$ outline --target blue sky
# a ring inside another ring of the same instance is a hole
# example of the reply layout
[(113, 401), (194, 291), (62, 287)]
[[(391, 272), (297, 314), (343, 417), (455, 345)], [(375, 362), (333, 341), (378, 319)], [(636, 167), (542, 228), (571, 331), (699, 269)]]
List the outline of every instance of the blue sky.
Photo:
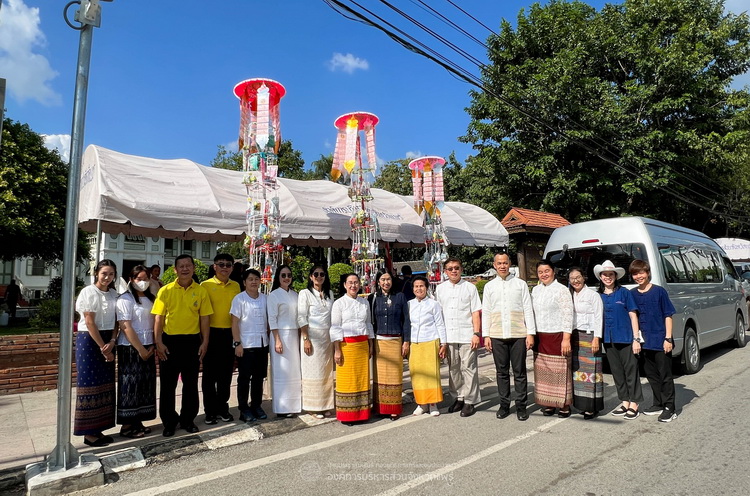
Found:
[[(85, 144), (95, 144), (125, 153), (158, 158), (185, 158), (207, 165), (216, 154), (217, 145), (235, 145), (239, 126), (238, 102), (231, 91), (237, 82), (260, 76), (283, 83), (288, 91), (281, 104), (282, 135), (301, 151), (307, 164), (331, 151), (337, 135), (332, 123), (341, 113), (369, 111), (381, 117), (376, 130), (376, 155), (386, 161), (421, 155), (447, 156), (453, 150), (462, 162), (471, 152), (471, 146), (457, 142), (468, 126), (469, 85), (428, 60), (405, 49), (379, 31), (341, 16), (320, 0), (227, 0), (220, 2), (185, 0), (118, 0), (102, 3), (102, 27), (95, 29), (86, 119)], [(29, 124), (36, 132), (47, 135), (50, 144), (60, 146), (68, 155), (79, 33), (66, 25), (61, 15), (65, 0), (3, 0), (0, 15), (0, 77), (7, 78), (6, 117)], [(461, 7), (496, 31), (502, 17), (512, 20), (532, 1), (456, 0)], [(422, 20), (482, 61), (486, 61), (485, 49), (424, 12), (416, 1), (392, 0), (394, 4)], [(425, 1), (483, 41), (488, 31), (442, 0)], [(728, 0), (727, 9), (737, 12), (746, 9), (746, 0)], [(393, 23), (400, 17), (382, 6), (376, 11)], [(418, 38), (433, 47), (441, 45), (423, 34)], [(747, 74), (735, 84), (750, 84)], [(597, 9), (605, 2), (590, 1)], [(413, 25), (408, 32), (420, 33)], [(380, 3), (363, 1), (370, 7)], [(471, 67), (464, 59), (460, 65)]]

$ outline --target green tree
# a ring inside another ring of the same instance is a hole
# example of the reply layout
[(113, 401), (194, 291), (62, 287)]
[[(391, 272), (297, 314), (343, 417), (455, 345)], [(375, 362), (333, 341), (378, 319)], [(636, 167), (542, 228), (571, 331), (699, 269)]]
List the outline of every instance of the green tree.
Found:
[[(736, 173), (729, 158), (734, 152), (738, 130), (731, 125), (748, 126), (735, 117), (746, 113), (747, 91), (728, 89), (732, 78), (750, 69), (750, 34), (747, 15), (724, 14), (721, 0), (627, 0), (620, 5), (608, 4), (599, 12), (585, 3), (554, 0), (544, 6), (535, 4), (519, 13), (516, 28), (503, 19), (498, 34), (488, 38), (490, 64), (481, 73), (487, 92), (472, 92), (472, 102), (468, 110), (472, 120), (463, 141), (471, 142), (478, 152), (462, 172), (472, 178), (465, 195), (500, 217), (513, 205), (556, 212), (573, 221), (627, 214), (644, 214), (698, 228), (711, 216), (693, 204), (727, 206), (721, 187)], [(667, 196), (669, 190), (681, 198)]]
[[(291, 140), (283, 140), (280, 146), (278, 154), (279, 176), (294, 179), (306, 179), (306, 173), (304, 169), (304, 160), (300, 151), (294, 149)], [(222, 145), (217, 146), (217, 155), (210, 162), (211, 167), (221, 168), (230, 170), (243, 171), (242, 154), (240, 151), (233, 151), (228, 149)]]
[(343, 295), (340, 289), (341, 276), (345, 274), (353, 273), (353, 269), (351, 265), (346, 264), (342, 263), (336, 263), (331, 265), (328, 269), (328, 273), (331, 284), (331, 288), (337, 298)]
[[(330, 173), (332, 169), (333, 159), (333, 154), (325, 155), (321, 154), (319, 159), (316, 160), (311, 163), (311, 169), (307, 172), (308, 178), (314, 180), (319, 179), (330, 180)], [(342, 181), (341, 177), (338, 181)]]
[[(6, 118), (3, 122), (2, 143), (0, 150), (0, 260), (7, 260), (27, 256), (51, 262), (63, 258), (63, 244), (67, 195), (68, 166), (62, 161), (58, 152), (45, 147), (43, 138), (27, 125)], [(80, 261), (89, 255), (84, 233), (79, 231), (77, 253)]]
[(411, 171), (408, 166), (410, 159), (405, 158), (388, 162), (381, 167), (373, 185), (376, 188), (380, 188), (395, 194), (406, 195), (412, 195), (412, 190)]

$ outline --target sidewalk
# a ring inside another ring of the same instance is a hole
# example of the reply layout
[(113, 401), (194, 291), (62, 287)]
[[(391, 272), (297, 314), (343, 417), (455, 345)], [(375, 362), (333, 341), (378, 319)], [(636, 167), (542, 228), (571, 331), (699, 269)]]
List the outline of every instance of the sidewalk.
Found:
[[(335, 421), (335, 417), (320, 420), (306, 414), (290, 419), (278, 419), (273, 415), (270, 400), (264, 395), (263, 409), (269, 414), (269, 419), (248, 424), (238, 422), (235, 372), (230, 399), (230, 410), (236, 421), (226, 423), (222, 422), (211, 426), (204, 424), (202, 400), (196, 423), (200, 430), (198, 434), (190, 434), (178, 429), (173, 438), (162, 437), (162, 425), (158, 418), (145, 424), (153, 429), (151, 434), (139, 439), (129, 439), (118, 436), (119, 426), (105, 432), (114, 438), (115, 442), (107, 447), (94, 448), (83, 445), (83, 437), (71, 436), (71, 442), (80, 453), (93, 453), (100, 457), (108, 472), (122, 471), (199, 452), (256, 440), (289, 432), (303, 428)], [(57, 390), (0, 396), (0, 494), (7, 488), (23, 483), (26, 465), (41, 461), (52, 452), (56, 443)], [(480, 384), (484, 385), (495, 380), (495, 372), (491, 354), (480, 349), (479, 358)], [(413, 403), (409, 373), (405, 361), (404, 384), (404, 404)], [(447, 393), (447, 366), (443, 363), (442, 374), (445, 398), (441, 407), (445, 407), (451, 399)], [(530, 383), (533, 376), (533, 367), (530, 352), (527, 358)], [(75, 409), (75, 388), (73, 388), (71, 410)], [(179, 408), (181, 391), (179, 385), (177, 403)], [(409, 407), (405, 405), (404, 415), (410, 413)]]

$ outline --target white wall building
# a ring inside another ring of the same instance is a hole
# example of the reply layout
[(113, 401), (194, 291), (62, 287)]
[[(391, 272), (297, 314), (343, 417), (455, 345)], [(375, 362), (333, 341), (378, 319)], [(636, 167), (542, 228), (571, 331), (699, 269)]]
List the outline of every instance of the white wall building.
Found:
[[(88, 239), (91, 250), (89, 264), (78, 264), (77, 277), (83, 279), (86, 284), (92, 283), (91, 270), (95, 265), (97, 260), (108, 258), (114, 261), (118, 270), (118, 275), (126, 278), (132, 268), (140, 264), (149, 267), (155, 264), (162, 268), (162, 272), (173, 265), (176, 257), (184, 252), (209, 265), (213, 263), (213, 259), (217, 252), (217, 242), (158, 238), (102, 233), (97, 258), (96, 235), (90, 234)], [(0, 287), (8, 285), (11, 279), (15, 279), (27, 301), (38, 299), (47, 288), (51, 279), (62, 275), (62, 262), (50, 265), (32, 258), (22, 258), (12, 261), (0, 261)]]

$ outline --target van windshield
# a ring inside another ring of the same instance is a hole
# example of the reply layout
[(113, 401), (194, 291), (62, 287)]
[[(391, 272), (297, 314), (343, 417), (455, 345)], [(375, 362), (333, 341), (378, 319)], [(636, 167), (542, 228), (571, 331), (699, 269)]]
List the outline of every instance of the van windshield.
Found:
[(624, 268), (627, 274), (620, 280), (620, 284), (631, 284), (632, 280), (627, 272), (631, 262), (636, 259), (648, 261), (645, 245), (641, 243), (627, 243), (623, 244), (600, 245), (563, 250), (550, 251), (546, 257), (555, 264), (557, 280), (561, 283), (567, 285), (567, 276), (569, 268), (577, 266), (583, 270), (587, 279), (587, 285), (592, 286), (598, 284), (593, 272), (595, 266), (609, 259), (615, 266)]

